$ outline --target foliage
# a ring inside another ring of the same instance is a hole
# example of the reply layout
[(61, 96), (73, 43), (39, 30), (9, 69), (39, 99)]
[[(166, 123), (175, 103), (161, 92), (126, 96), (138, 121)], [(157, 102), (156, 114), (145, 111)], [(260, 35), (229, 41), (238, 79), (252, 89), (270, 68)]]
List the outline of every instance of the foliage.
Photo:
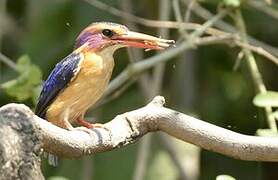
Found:
[(216, 178), (216, 180), (236, 180), (236, 179), (229, 175), (218, 175)]
[(32, 99), (34, 103), (34, 105), (37, 100), (37, 98), (41, 88), (42, 78), (42, 73), (39, 67), (33, 64), (31, 64), (31, 60), (30, 59), (27, 55), (23, 55), (17, 60), (17, 64), (16, 66), (19, 74), (17, 78), (9, 81), (2, 84), (2, 87), (9, 96), (16, 98), (16, 100), (20, 102), (28, 99)]
[(46, 180), (68, 180), (70, 179), (60, 176), (52, 176), (54, 177), (50, 177)]
[(253, 102), (256, 106), (261, 107), (268, 107), (266, 106), (278, 107), (278, 92), (270, 91), (268, 91), (264, 93), (257, 94), (253, 100)]
[(258, 129), (256, 133), (256, 134), (260, 136), (273, 137), (277, 137), (278, 136), (277, 132), (272, 131), (271, 129)]
[(227, 6), (234, 7), (239, 7), (241, 2), (239, 1), (241, 0), (223, 0), (223, 4)]

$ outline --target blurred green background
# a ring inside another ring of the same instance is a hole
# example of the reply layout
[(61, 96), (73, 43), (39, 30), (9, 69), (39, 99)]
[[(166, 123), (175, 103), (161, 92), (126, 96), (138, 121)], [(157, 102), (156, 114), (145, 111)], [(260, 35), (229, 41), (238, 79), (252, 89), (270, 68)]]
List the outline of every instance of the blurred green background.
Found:
[[(232, 70), (240, 48), (223, 45), (210, 45), (188, 51), (167, 62), (164, 74), (161, 94), (166, 98), (167, 106), (188, 114), (195, 116), (208, 122), (244, 134), (254, 135), (257, 129), (267, 128), (266, 120), (263, 110), (257, 108), (252, 104), (252, 100), (256, 93), (248, 68), (244, 62), (237, 71)], [(81, 30), (91, 23), (98, 21), (110, 21), (118, 23), (126, 23), (121, 17), (117, 17), (95, 7), (85, 1), (63, 0), (0, 0), (0, 51), (15, 62), (21, 57), (23, 70), (20, 74), (24, 74), (24, 69), (29, 68), (30, 73), (26, 75), (38, 77), (30, 80), (28, 87), (20, 85), (8, 92), (0, 88), (0, 106), (13, 102), (18, 102), (26, 104), (34, 109), (35, 99), (41, 83), (41, 74), (44, 81), (56, 63), (72, 51), (75, 38)], [(252, 179), (256, 180), (269, 179), (278, 179), (278, 163), (245, 162), (197, 148), (176, 140), (170, 139), (175, 146), (179, 158), (184, 165), (184, 172), (193, 179), (210, 180), (221, 174), (228, 174), (237, 179)], [(127, 147), (76, 160), (62, 160), (57, 168), (50, 167), (44, 159), (42, 165), (44, 176), (52, 180), (56, 178), (78, 179), (133, 179), (138, 159), (137, 154), (142, 143), (137, 143)], [(154, 133), (151, 138), (144, 179), (151, 180), (183, 179), (163, 141), (160, 134)], [(278, 46), (278, 20), (267, 15), (250, 6), (246, 3), (241, 6), (249, 35), (274, 46)], [(118, 114), (137, 108), (146, 104), (144, 96), (137, 82), (126, 90), (122, 95), (106, 104), (88, 113), (87, 117), (96, 117), (101, 122), (107, 122)], [(127, 9), (134, 15), (150, 19), (158, 19), (160, 0), (148, 1), (106, 0), (102, 2), (123, 10), (127, 3), (132, 6)], [(278, 90), (278, 69), (275, 65), (261, 56), (255, 55), (267, 89), (272, 90)], [(116, 66), (112, 77), (120, 73), (129, 63), (127, 49), (122, 49), (115, 54)], [(0, 61), (0, 85), (18, 77), (17, 73)], [(216, 11), (219, 1), (202, 1), (202, 5), (212, 12)], [(139, 31), (154, 35), (158, 35), (158, 28), (154, 28), (138, 25)], [(178, 30), (170, 29), (170, 38), (177, 40), (180, 36)], [(192, 13), (191, 22), (201, 23), (205, 21)], [(144, 57), (154, 56), (156, 52), (143, 52)], [(180, 6), (183, 13), (187, 8), (182, 2)], [(175, 20), (171, 7), (170, 20)], [(274, 1), (273, 10), (277, 7)]]

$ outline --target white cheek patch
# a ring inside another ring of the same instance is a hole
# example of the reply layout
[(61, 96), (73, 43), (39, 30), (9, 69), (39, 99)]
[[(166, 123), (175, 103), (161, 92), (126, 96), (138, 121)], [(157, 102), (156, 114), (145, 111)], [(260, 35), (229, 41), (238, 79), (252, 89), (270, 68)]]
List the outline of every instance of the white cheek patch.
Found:
[(101, 58), (97, 58), (93, 61), (95, 61), (95, 65), (100, 69), (103, 69), (103, 59)]
[(94, 53), (87, 53), (86, 56), (86, 58), (94, 63), (94, 64), (93, 68), (94, 67), (101, 70), (103, 69), (103, 58), (102, 58)]

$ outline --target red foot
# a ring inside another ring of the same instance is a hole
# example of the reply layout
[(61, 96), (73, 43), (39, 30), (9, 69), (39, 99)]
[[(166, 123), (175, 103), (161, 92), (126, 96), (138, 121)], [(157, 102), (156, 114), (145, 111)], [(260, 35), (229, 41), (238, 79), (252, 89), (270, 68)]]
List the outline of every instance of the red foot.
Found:
[(104, 128), (103, 124), (97, 123), (93, 124), (88, 122), (83, 119), (78, 119), (79, 124), (89, 129), (96, 128)]

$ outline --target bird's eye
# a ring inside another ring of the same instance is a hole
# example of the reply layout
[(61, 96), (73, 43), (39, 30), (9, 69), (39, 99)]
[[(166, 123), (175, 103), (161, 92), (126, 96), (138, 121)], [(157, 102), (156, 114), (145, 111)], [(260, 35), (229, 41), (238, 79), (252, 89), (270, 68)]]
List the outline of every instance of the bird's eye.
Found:
[(114, 35), (114, 32), (112, 30), (108, 29), (104, 29), (102, 32), (103, 35), (110, 38)]

